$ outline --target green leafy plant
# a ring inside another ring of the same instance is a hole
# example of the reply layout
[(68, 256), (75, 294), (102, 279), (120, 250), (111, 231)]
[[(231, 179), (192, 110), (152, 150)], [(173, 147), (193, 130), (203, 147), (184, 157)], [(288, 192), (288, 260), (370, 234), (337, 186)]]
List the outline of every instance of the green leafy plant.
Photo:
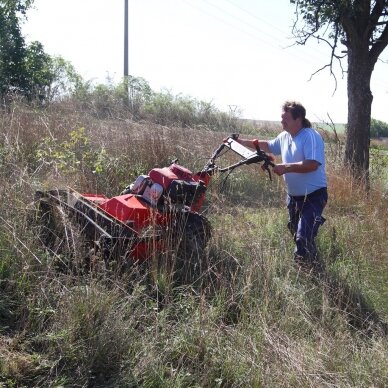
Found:
[(37, 149), (36, 154), (38, 161), (53, 166), (55, 170), (59, 170), (63, 173), (68, 173), (83, 172), (87, 171), (99, 174), (103, 172), (104, 168), (104, 164), (106, 157), (106, 153), (103, 148), (97, 151), (92, 148), (89, 140), (85, 133), (85, 129), (82, 127), (69, 133), (69, 139), (62, 142), (58, 143), (56, 139), (52, 137), (48, 137), (44, 138), (41, 146)]

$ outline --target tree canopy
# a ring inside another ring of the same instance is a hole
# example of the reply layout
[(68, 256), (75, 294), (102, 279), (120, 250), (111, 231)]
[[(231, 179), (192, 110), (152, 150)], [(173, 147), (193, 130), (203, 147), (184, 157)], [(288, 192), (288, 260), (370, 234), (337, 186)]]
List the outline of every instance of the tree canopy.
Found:
[[(345, 162), (352, 170), (355, 176), (359, 178), (368, 178), (371, 111), (373, 96), (370, 87), (370, 81), (375, 64), (388, 44), (388, 0), (290, 0), (296, 7), (296, 19), (293, 29), (297, 43), (305, 44), (311, 37), (327, 43), (331, 49), (331, 55), (327, 64), (317, 71), (329, 68), (334, 78), (333, 64), (335, 60), (339, 61), (343, 73), (347, 75), (348, 95), (348, 117), (345, 153)], [(347, 67), (342, 62), (343, 58), (347, 58)]]
[(17, 8), (17, 3), (10, 1), (0, 1), (0, 92), (3, 96), (9, 89), (14, 87), (23, 89), (25, 86), (25, 79), (23, 69), (23, 61), (26, 54), (26, 50), (24, 40), (21, 34), (19, 23), (19, 18), (17, 14), (21, 6)]
[(0, 0), (0, 96), (3, 104), (11, 92), (23, 95), (29, 100), (36, 99), (42, 100), (48, 98), (48, 91), (55, 77), (52, 64), (52, 58), (44, 52), (43, 45), (39, 42), (33, 42), (27, 45), (21, 32), (20, 24), (25, 17), (27, 11), (34, 1), (31, 0)]

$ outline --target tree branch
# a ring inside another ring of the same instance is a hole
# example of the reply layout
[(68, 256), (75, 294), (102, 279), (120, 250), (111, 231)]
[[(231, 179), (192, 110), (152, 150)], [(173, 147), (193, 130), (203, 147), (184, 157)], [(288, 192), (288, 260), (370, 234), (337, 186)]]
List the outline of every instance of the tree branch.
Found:
[[(330, 27), (330, 23), (327, 23), (320, 21), (320, 13), (325, 4), (325, 0), (323, 0), (317, 4), (317, 8), (314, 12), (313, 20), (306, 21), (305, 28), (299, 29), (297, 28), (299, 12), (298, 11), (298, 6), (296, 6), (296, 12), (297, 18), (292, 29), (294, 35), (296, 39), (296, 43), (300, 45), (306, 45), (307, 41), (311, 38), (324, 42), (330, 47), (331, 51), (329, 64), (328, 63), (312, 73), (309, 79), (310, 80), (318, 73), (329, 67), (331, 77), (333, 76), (335, 84), (333, 94), (337, 91), (337, 78), (333, 70), (334, 60), (338, 60), (341, 69), (342, 75), (345, 73), (341, 60), (347, 55), (338, 55), (336, 52), (338, 48), (338, 43), (340, 40), (342, 30), (340, 24), (339, 18), (333, 22), (334, 28), (334, 36), (330, 36), (328, 31)], [(323, 32), (323, 36), (329, 35), (332, 40), (333, 38), (333, 43), (320, 35), (315, 34), (326, 25), (326, 28)]]
[(370, 16), (370, 26), (372, 27), (378, 24), (379, 18), (382, 16), (388, 15), (387, 14), (385, 11), (384, 13), (384, 9), (387, 5), (387, 1), (385, 0), (376, 0), (376, 1)]
[(377, 42), (373, 45), (369, 51), (369, 59), (371, 64), (375, 64), (377, 60), (380, 55), (387, 46), (388, 44), (388, 24), (387, 24), (384, 29), (379, 38), (375, 40)]

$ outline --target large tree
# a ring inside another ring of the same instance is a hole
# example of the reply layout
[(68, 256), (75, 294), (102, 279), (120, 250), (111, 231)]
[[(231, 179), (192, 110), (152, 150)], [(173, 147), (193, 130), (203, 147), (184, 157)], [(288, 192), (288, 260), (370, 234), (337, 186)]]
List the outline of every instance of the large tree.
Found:
[(26, 10), (24, 2), (20, 2), (7, 0), (0, 0), (0, 95), (2, 96), (6, 95), (9, 90), (13, 88), (23, 88), (25, 85), (25, 78), (23, 70), (23, 62), (26, 54), (25, 43), (20, 30), (19, 22), (19, 18)]
[(82, 93), (88, 86), (70, 63), (59, 57), (52, 57), (44, 52), (43, 45), (39, 42), (33, 42), (27, 45), (21, 32), (20, 24), (24, 21), (27, 12), (34, 0), (0, 0), (0, 104), (8, 105), (8, 95), (15, 94), (26, 97), (28, 101), (48, 101), (66, 96), (73, 93)]
[(28, 98), (28, 100), (37, 99), (47, 99), (47, 92), (54, 78), (52, 62), (51, 57), (44, 52), (42, 44), (38, 42), (33, 42), (27, 46), (21, 32), (20, 24), (23, 20), (29, 7), (31, 6), (33, 0), (0, 0), (0, 96), (3, 103), (6, 103), (6, 99), (10, 92), (20, 94)]
[[(325, 42), (331, 47), (331, 57), (327, 64), (320, 69), (329, 68), (334, 77), (333, 64), (335, 60), (340, 61), (341, 67), (347, 74), (348, 108), (348, 117), (345, 154), (345, 162), (351, 169), (356, 178), (368, 178), (371, 111), (373, 97), (370, 87), (371, 76), (375, 65), (380, 55), (388, 44), (388, 0), (290, 0), (296, 7), (297, 18), (293, 30), (299, 44), (305, 44), (311, 37)], [(341, 60), (347, 57), (347, 69), (342, 66)]]

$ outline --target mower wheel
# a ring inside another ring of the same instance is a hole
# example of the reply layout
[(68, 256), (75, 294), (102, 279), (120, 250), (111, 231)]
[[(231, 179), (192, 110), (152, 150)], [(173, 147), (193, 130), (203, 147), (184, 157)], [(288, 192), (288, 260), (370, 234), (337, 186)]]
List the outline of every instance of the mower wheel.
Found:
[(211, 226), (209, 221), (203, 216), (197, 213), (186, 213), (180, 219), (178, 223), (178, 245), (176, 269), (176, 273), (178, 278), (184, 281), (192, 281), (197, 279), (207, 268), (206, 252), (205, 251), (206, 247), (211, 235)]

